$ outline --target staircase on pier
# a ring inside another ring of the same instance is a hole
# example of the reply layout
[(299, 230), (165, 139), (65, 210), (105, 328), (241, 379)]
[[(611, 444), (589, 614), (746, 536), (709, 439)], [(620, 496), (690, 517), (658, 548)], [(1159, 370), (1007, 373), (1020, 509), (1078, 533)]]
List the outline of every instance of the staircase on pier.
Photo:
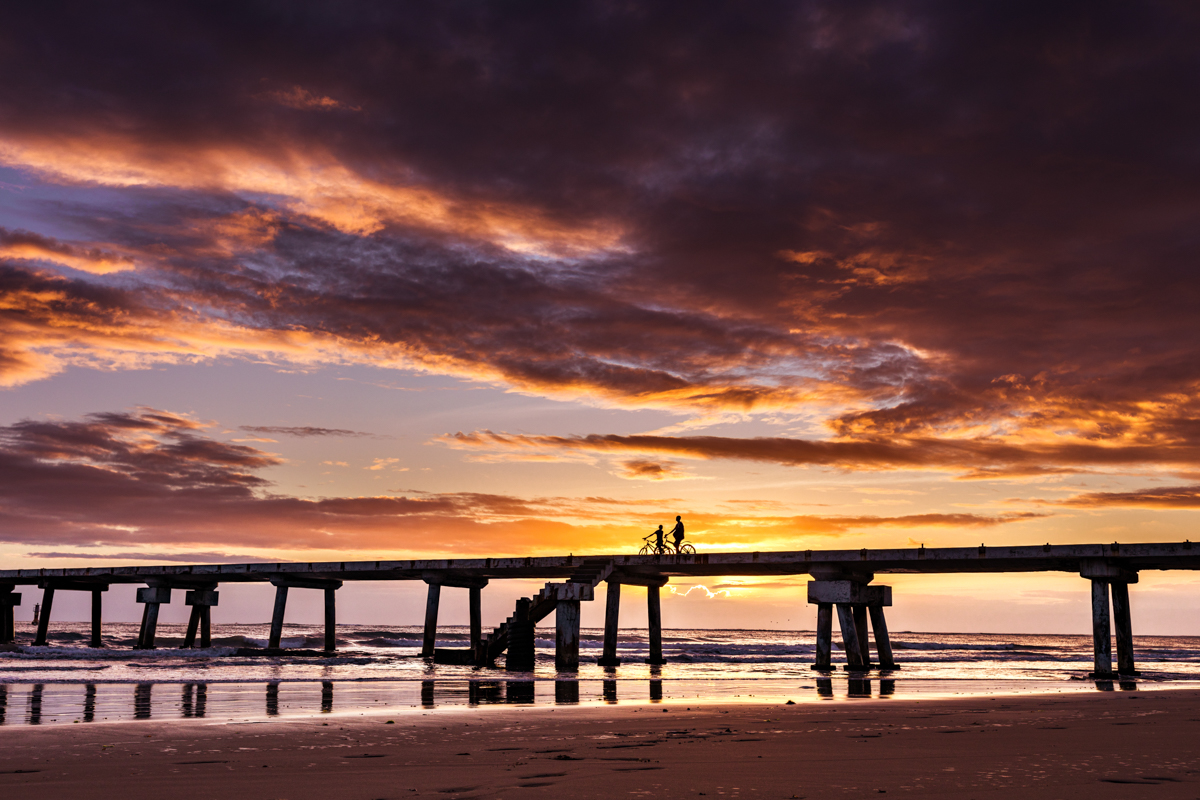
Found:
[[(513, 614), (493, 631), (480, 645), (475, 657), (476, 664), (489, 665), (507, 651), (507, 669), (528, 671), (533, 669), (534, 651), (534, 631), (536, 624), (558, 609), (560, 604), (571, 603), (577, 608), (580, 601), (593, 600), (595, 587), (611, 575), (615, 563), (609, 558), (585, 558), (566, 582), (548, 582), (535, 596), (518, 599)], [(574, 619), (574, 638), (576, 652), (578, 644), (578, 613)], [(560, 625), (559, 638), (563, 635)]]

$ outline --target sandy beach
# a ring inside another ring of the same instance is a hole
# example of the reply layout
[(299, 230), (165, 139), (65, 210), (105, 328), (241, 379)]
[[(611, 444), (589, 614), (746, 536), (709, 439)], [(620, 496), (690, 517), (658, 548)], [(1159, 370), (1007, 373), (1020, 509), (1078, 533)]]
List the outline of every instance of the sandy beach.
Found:
[(151, 797), (194, 798), (377, 798), (530, 796), (607, 797), (611, 796), (789, 798), (908, 796), (1059, 798), (1200, 797), (1200, 691), (1182, 690), (920, 700), (880, 699), (823, 704), (647, 705), (628, 707), (470, 708), (251, 722), (188, 720), (0, 728), (0, 785), (6, 797), (71, 798)]

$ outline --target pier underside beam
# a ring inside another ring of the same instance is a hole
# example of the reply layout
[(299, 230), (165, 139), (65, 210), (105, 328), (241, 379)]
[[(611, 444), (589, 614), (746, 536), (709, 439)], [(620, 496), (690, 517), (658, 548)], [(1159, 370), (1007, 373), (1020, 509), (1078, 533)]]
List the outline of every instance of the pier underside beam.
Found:
[(607, 667), (619, 666), (621, 661), (616, 655), (619, 626), (619, 616), (621, 584), (612, 581), (607, 582), (605, 620), (603, 648), (601, 657), (598, 661), (599, 665)]

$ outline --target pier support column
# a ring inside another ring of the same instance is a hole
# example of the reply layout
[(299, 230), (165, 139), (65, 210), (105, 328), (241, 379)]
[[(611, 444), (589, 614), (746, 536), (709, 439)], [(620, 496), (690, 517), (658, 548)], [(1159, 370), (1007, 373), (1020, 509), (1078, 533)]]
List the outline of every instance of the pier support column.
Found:
[(556, 606), (556, 641), (555, 662), (557, 672), (578, 672), (579, 666), (580, 600), (559, 600)]
[(36, 646), (45, 646), (47, 641), (48, 629), (54, 597), (54, 588), (48, 586), (43, 589), (43, 595), (37, 631), (33, 644)]
[(878, 660), (878, 666), (880, 670), (893, 670), (899, 668), (894, 662), (892, 650), (884, 613), (883, 606), (868, 606), (875, 641)]
[(428, 588), (427, 603), (424, 627), (424, 635), (422, 651), (422, 658), (433, 658), (436, 640), (437, 623), (441, 589), (441, 584), (429, 583)]
[(535, 660), (535, 637), (534, 622), (529, 619), (531, 600), (527, 598), (521, 598), (517, 600), (515, 613), (508, 620), (508, 637), (506, 661), (506, 670), (527, 672), (534, 670)]
[(155, 640), (160, 604), (170, 604), (171, 589), (167, 587), (148, 586), (137, 590), (137, 602), (144, 604), (142, 623), (140, 630), (137, 649), (155, 649)]
[(833, 606), (829, 603), (818, 603), (817, 619), (815, 663), (811, 667), (816, 670), (828, 670), (832, 668), (831, 660), (832, 652), (832, 624)]
[(210, 607), (218, 605), (219, 593), (213, 589), (188, 590), (185, 594), (185, 604), (192, 607), (187, 630), (182, 648), (195, 648), (197, 632), (202, 628), (201, 635), (201, 647), (205, 648), (211, 646), (211, 638), (207, 623)]
[(201, 606), (200, 631), (200, 648), (211, 648), (211, 606)]
[(1091, 579), (1092, 595), (1092, 614), (1094, 649), (1094, 678), (1112, 677), (1111, 634), (1109, 611), (1109, 584), (1107, 580)]
[(0, 586), (0, 644), (15, 642), (15, 607), (21, 604), (22, 594), (14, 592), (15, 586)]
[(863, 668), (863, 664), (860, 645), (852, 607), (845, 603), (837, 603), (837, 610), (843, 642), (843, 649), (847, 659), (847, 668)]
[(661, 606), (660, 601), (660, 586), (647, 586), (648, 633), (649, 653), (646, 663), (653, 665), (660, 665), (665, 663), (662, 652)]
[(102, 647), (102, 603), (103, 589), (93, 589), (91, 592), (91, 635), (89, 645), (92, 648), (98, 648)]
[(599, 665), (609, 667), (620, 666), (621, 660), (616, 656), (619, 625), (620, 592), (621, 584), (613, 581), (607, 581), (604, 637), (602, 655), (598, 661)]
[(277, 584), (268, 644), (268, 649), (279, 649), (281, 645), (282, 633), (289, 587), (285, 584)]
[(469, 587), (469, 613), (470, 635), (470, 647), (474, 658), (478, 659), (483, 645), (481, 601), (482, 588), (478, 587)]
[(331, 653), (336, 650), (336, 589), (327, 587), (324, 591), (324, 650)]
[(1093, 675), (1097, 678), (1109, 678), (1113, 676), (1109, 608), (1109, 587), (1112, 587), (1112, 600), (1118, 644), (1118, 669), (1121, 674), (1135, 674), (1131, 626), (1128, 596), (1128, 584), (1138, 582), (1138, 574), (1118, 558), (1092, 558), (1080, 560), (1080, 576), (1091, 581), (1094, 652), (1094, 668)]
[[(891, 605), (891, 586), (868, 585), (871, 575), (861, 574), (843, 578), (815, 580), (808, 582), (808, 602), (818, 606), (818, 619), (816, 669), (827, 669), (831, 668), (832, 632), (832, 607), (836, 606), (848, 669), (870, 669), (870, 652), (868, 624), (868, 613), (875, 622), (877, 649), (880, 662), (891, 665), (891, 649), (882, 615), (882, 607)], [(878, 636), (882, 630), (883, 645)], [(878, 621), (874, 619), (878, 608)]]
[(1117, 653), (1117, 672), (1123, 676), (1134, 676), (1138, 675), (1135, 665), (1133, 646), (1128, 584), (1123, 582), (1112, 582), (1111, 587), (1114, 626), (1116, 635)]
[(855, 624), (859, 645), (859, 650), (863, 666), (870, 668), (871, 664), (867, 607), (863, 605), (857, 605), (852, 607)]

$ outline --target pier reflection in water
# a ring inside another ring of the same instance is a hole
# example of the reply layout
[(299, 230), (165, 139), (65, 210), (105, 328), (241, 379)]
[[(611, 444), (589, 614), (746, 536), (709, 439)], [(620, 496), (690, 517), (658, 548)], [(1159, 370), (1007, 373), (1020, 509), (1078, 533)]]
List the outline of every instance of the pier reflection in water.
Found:
[[(688, 702), (721, 703), (883, 699), (896, 696), (899, 683), (903, 684), (907, 698), (928, 692), (920, 682), (861, 675), (844, 677), (823, 676), (796, 680), (733, 682), (717, 687), (708, 682), (666, 681), (659, 678), (619, 680), (439, 680), (337, 683), (341, 713), (400, 712), (411, 709), (516, 705), (561, 706), (592, 704)], [(270, 681), (263, 683), (94, 683), (0, 684), (0, 725), (161, 719), (170, 717), (247, 719), (334, 713), (335, 681)], [(1131, 680), (1049, 684), (1057, 690), (1134, 691), (1140, 684)], [(23, 707), (25, 714), (9, 713)]]

